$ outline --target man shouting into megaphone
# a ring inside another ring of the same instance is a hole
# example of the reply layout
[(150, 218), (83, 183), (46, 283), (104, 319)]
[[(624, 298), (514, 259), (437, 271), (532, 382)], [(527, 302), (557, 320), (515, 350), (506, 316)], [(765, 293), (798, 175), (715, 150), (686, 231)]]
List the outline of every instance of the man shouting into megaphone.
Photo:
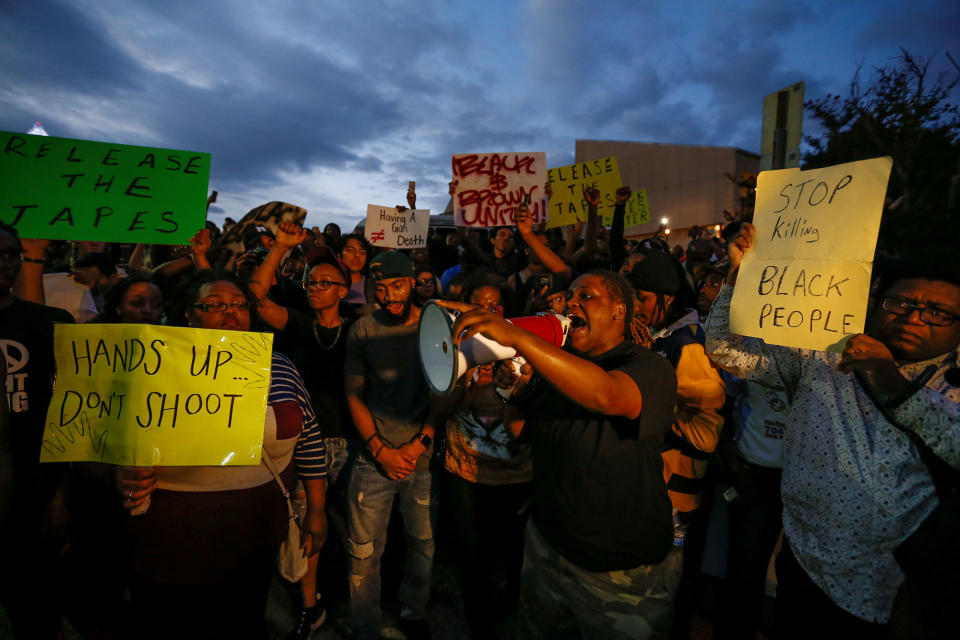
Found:
[(670, 626), (673, 595), (680, 577), (680, 551), (673, 547), (672, 510), (663, 479), (660, 453), (664, 433), (673, 420), (676, 386), (674, 370), (665, 359), (625, 339), (632, 315), (633, 292), (624, 278), (603, 270), (579, 277), (569, 288), (567, 314), (572, 323), (566, 345), (560, 348), (488, 311), (449, 301), (439, 305), (462, 312), (451, 330), (457, 345), (478, 333), (514, 349), (527, 360), (519, 375), (501, 366), (497, 385), (514, 388), (504, 420), (513, 436), (533, 442), (533, 515), (526, 533), (518, 638), (552, 638), (578, 630), (584, 637), (633, 638), (662, 637)]

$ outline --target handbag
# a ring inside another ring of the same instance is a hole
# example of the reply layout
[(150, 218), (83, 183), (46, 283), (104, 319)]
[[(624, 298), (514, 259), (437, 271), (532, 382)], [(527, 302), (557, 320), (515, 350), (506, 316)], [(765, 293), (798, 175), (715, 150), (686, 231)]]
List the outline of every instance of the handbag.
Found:
[[(939, 457), (932, 450), (916, 433), (900, 424), (893, 415), (890, 407), (876, 399), (871, 388), (857, 371), (857, 378), (861, 385), (887, 420), (894, 426), (906, 434), (916, 448), (933, 481), (939, 503), (915, 531), (894, 550), (893, 555), (909, 582), (928, 599), (953, 606), (960, 598), (960, 490), (960, 473)], [(923, 387), (936, 371), (936, 365), (930, 365), (913, 384), (913, 393)], [(898, 405), (907, 399), (911, 393), (899, 399)]]
[(261, 459), (270, 471), (280, 488), (286, 502), (288, 510), (288, 532), (280, 547), (277, 558), (277, 564), (280, 574), (291, 583), (298, 583), (308, 571), (308, 561), (304, 550), (301, 546), (301, 531), (292, 498), (274, 465), (272, 460), (264, 448)]

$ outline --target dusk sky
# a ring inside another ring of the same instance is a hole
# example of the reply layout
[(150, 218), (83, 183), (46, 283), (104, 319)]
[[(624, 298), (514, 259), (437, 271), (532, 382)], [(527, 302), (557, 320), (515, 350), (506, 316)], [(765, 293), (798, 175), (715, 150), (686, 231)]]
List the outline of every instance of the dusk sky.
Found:
[(26, 132), (38, 120), (51, 135), (212, 153), (211, 189), (220, 191), (211, 219), (239, 218), (251, 208), (274, 199), (308, 208), (308, 225), (336, 221), (348, 230), (365, 214), (367, 204), (403, 204), (408, 180), (417, 180), (418, 205), (438, 213), (446, 205), (451, 153), (500, 151), (546, 151), (549, 167), (570, 164), (577, 138), (734, 146), (759, 153), (763, 95), (804, 80), (808, 99), (846, 91), (859, 61), (868, 80), (874, 68), (894, 60), (901, 46), (924, 58), (937, 54), (936, 68), (948, 68), (945, 50), (960, 60), (960, 1), (935, 0), (675, 2), (546, 0), (463, 2), (424, 1), (384, 2), (347, 1), (105, 0), (0, 0), (0, 130)]

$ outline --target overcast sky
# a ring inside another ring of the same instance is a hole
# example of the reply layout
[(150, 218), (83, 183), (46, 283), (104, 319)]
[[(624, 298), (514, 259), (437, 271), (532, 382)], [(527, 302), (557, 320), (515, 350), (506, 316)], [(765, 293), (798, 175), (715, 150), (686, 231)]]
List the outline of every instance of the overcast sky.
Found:
[(309, 225), (335, 221), (350, 229), (365, 213), (367, 204), (403, 204), (408, 180), (416, 180), (420, 206), (438, 212), (446, 205), (451, 153), (496, 151), (546, 151), (549, 167), (571, 163), (577, 138), (737, 146), (759, 152), (762, 96), (802, 80), (808, 99), (846, 90), (859, 61), (867, 72), (894, 59), (902, 46), (924, 57), (949, 51), (960, 60), (960, 3), (955, 0), (870, 1), (640, 1), (515, 0), (367, 2), (363, 0), (161, 0), (0, 0), (0, 130), (25, 132), (38, 120), (54, 136), (211, 152), (211, 188), (220, 192), (210, 218), (240, 217), (252, 207), (274, 199), (307, 207)]

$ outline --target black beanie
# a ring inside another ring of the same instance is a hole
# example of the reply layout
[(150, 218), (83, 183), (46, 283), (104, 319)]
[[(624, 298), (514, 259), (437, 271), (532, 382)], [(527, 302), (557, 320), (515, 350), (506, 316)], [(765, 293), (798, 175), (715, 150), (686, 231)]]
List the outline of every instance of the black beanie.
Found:
[(653, 250), (643, 260), (635, 264), (631, 271), (627, 274), (627, 278), (634, 289), (666, 295), (676, 295), (681, 287), (681, 275), (675, 259), (664, 251)]

